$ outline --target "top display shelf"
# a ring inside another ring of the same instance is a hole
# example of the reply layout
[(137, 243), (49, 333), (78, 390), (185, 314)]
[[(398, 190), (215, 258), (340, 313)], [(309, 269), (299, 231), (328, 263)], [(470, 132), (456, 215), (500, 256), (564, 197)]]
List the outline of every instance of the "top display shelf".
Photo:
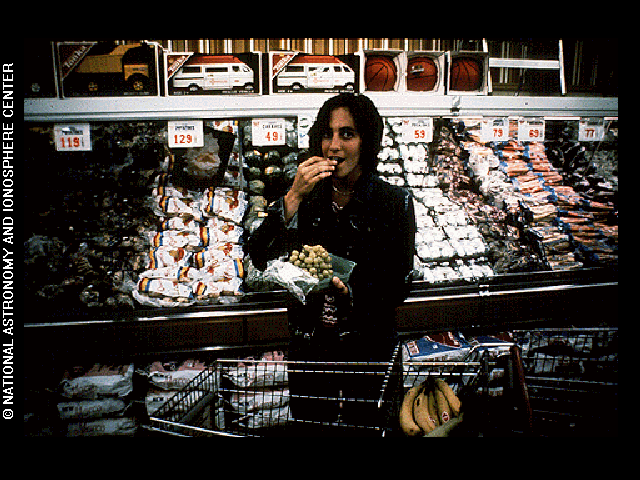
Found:
[[(149, 96), (78, 98), (54, 99), (24, 99), (24, 120), (31, 122), (62, 122), (133, 120), (169, 120), (180, 119), (282, 117), (305, 115), (315, 115), (320, 107), (333, 94), (325, 93), (302, 94), (209, 96)], [(572, 117), (618, 117), (618, 97), (522, 96), (470, 96), (460, 95), (428, 96), (419, 93), (375, 92), (366, 92), (376, 105), (382, 116), (438, 116), (451, 117), (490, 116), (537, 116), (561, 118)]]

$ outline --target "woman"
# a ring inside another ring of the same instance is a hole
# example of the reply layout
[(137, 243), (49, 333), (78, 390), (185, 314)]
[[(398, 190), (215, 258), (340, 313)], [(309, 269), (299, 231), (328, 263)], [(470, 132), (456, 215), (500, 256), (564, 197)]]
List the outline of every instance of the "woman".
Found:
[[(357, 263), (347, 284), (334, 276), (330, 290), (309, 294), (306, 305), (294, 304), (289, 309), (289, 320), (292, 336), (288, 359), (311, 361), (385, 362), (390, 360), (395, 343), (395, 308), (403, 302), (408, 293), (414, 253), (415, 220), (412, 197), (408, 191), (382, 181), (376, 174), (384, 123), (372, 101), (364, 95), (342, 94), (331, 98), (322, 106), (309, 133), (310, 145), (308, 158), (300, 163), (292, 185), (286, 195), (269, 206), (267, 218), (247, 242), (247, 250), (256, 266), (264, 270), (267, 261), (300, 249), (304, 245), (321, 245), (329, 252)], [(303, 373), (289, 374), (292, 413), (295, 418), (335, 420), (338, 414), (356, 416), (365, 421), (370, 413), (362, 403), (336, 402), (297, 398), (296, 395), (337, 397), (339, 393), (348, 398), (378, 398), (383, 377), (374, 375), (311, 374), (313, 366), (309, 366)]]

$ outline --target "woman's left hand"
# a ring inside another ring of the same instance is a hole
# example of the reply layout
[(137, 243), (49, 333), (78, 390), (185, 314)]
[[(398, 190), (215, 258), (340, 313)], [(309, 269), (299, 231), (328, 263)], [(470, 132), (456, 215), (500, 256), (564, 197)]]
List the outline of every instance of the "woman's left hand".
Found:
[(334, 287), (338, 290), (338, 292), (344, 295), (348, 295), (349, 294), (349, 290), (345, 283), (341, 281), (338, 277), (334, 276), (332, 279), (332, 283)]

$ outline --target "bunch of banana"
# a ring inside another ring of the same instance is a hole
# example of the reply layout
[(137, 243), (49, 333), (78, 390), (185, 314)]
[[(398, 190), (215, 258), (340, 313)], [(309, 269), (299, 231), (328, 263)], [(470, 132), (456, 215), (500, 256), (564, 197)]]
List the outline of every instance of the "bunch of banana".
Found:
[(433, 380), (429, 379), (413, 387), (405, 394), (400, 413), (400, 424), (404, 433), (409, 436), (427, 435), (434, 436), (445, 435), (462, 420), (461, 407), (460, 401), (451, 388), (444, 380), (437, 378)]

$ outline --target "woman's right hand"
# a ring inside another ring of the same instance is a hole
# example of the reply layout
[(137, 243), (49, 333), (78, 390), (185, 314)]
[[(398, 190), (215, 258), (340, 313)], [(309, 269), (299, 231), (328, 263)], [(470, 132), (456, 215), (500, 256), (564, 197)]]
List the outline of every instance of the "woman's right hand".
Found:
[(292, 185), (285, 197), (285, 215), (287, 222), (294, 215), (303, 199), (312, 191), (314, 187), (319, 181), (332, 175), (338, 162), (323, 157), (315, 156), (300, 163)]

